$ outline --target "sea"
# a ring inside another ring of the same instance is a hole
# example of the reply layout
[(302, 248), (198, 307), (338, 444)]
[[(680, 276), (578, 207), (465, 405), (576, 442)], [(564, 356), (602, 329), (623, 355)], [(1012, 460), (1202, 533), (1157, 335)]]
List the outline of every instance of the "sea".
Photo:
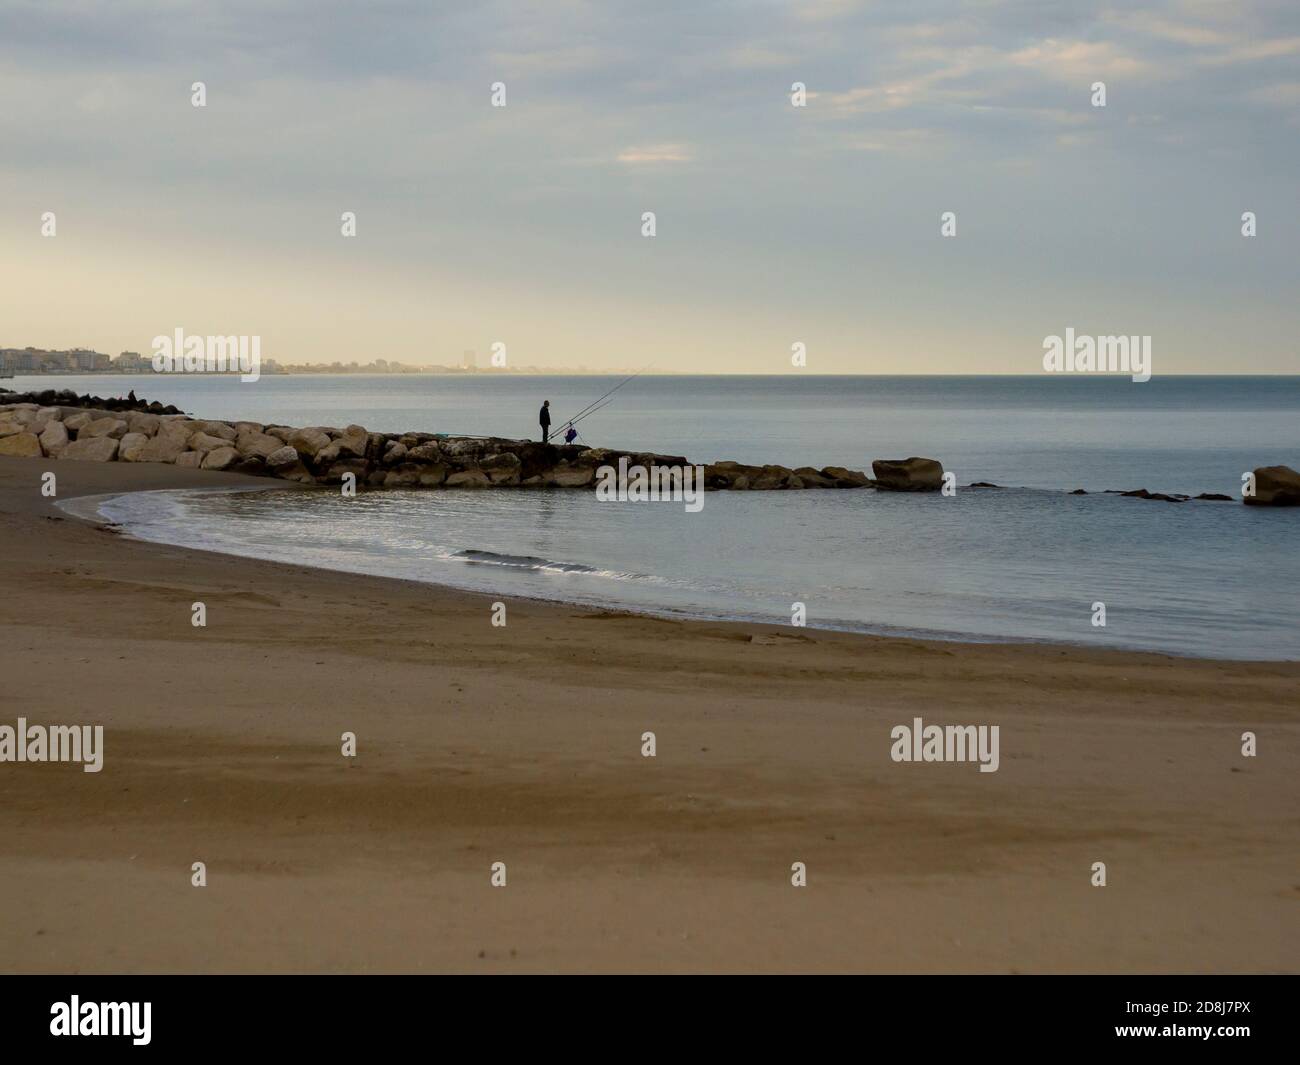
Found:
[[(206, 490), (131, 494), (100, 501), (100, 513), (140, 539), (488, 592), (683, 618), (748, 620), (878, 634), (975, 641), (1035, 641), (1247, 660), (1300, 659), (1300, 509), (1241, 505), (1242, 473), (1267, 464), (1300, 468), (1300, 376), (1156, 377), (1144, 383), (1108, 376), (803, 376), (643, 375), (627, 382), (579, 427), (587, 444), (685, 456), (691, 460), (870, 469), (873, 459), (929, 456), (956, 475), (954, 496), (859, 491), (710, 492), (698, 513), (672, 502), (601, 502), (591, 492), (567, 490), (381, 491), (344, 499), (337, 490), (235, 492)], [(549, 398), (556, 426), (623, 380), (605, 375), (266, 375), (254, 383), (203, 375), (21, 377), (4, 385), (15, 390), (68, 387), (100, 396), (137, 392), (205, 418), (535, 438), (537, 409)], [(1109, 494), (1139, 488), (1165, 493), (1229, 495), (1235, 501), (1168, 503)]]

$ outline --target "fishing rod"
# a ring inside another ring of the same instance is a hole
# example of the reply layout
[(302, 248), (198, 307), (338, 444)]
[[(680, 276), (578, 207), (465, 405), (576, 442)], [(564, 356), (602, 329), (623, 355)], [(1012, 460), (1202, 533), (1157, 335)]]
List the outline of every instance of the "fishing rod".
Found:
[(555, 435), (557, 440), (563, 435), (566, 443), (571, 442), (569, 434), (572, 433), (572, 437), (582, 442), (584, 446), (588, 446), (581, 436), (576, 427), (577, 423), (607, 406), (613, 402), (612, 398), (589, 409), (584, 413), (567, 422), (561, 424)]
[(586, 416), (586, 414), (594, 412), (592, 409), (628, 383), (641, 375), (654, 364), (650, 363), (632, 375), (622, 381), (598, 399), (590, 403), (571, 418), (560, 424), (569, 424), (578, 418)]
[(574, 425), (577, 423), (611, 404), (614, 400), (611, 398), (579, 415), (565, 423), (565, 425)]

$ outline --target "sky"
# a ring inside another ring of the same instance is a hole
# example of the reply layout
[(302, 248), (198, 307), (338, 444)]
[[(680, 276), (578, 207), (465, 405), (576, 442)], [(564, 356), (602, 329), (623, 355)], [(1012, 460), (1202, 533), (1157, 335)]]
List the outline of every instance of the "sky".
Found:
[[(1300, 5), (1291, 0), (1095, 4), (1082, 0), (724, 2), (342, 3), (326, 0), (119, 0), (113, 3), (0, 0), (0, 346), (148, 351), (159, 333), (260, 335), (263, 356), (291, 363), (386, 359), (445, 364), (504, 343), (509, 365), (625, 367), (716, 373), (1041, 373), (1044, 337), (1064, 333), (1151, 336), (1154, 373), (1297, 373), (1300, 365)], [(942, 213), (956, 213), (956, 236), (941, 236)], [(356, 213), (356, 237), (342, 236), (342, 213)], [(1241, 235), (1244, 211), (1255, 212), (1257, 235)], [(806, 367), (791, 366), (792, 344), (805, 345)], [(492, 84), (504, 83), (506, 107), (492, 107)], [(655, 236), (642, 236), (642, 213), (655, 212)], [(793, 83), (806, 85), (806, 107), (792, 106)], [(191, 104), (196, 81), (206, 85), (206, 107)], [(1093, 106), (1094, 82), (1105, 83), (1106, 106)], [(41, 235), (44, 213), (54, 212), (56, 235)]]

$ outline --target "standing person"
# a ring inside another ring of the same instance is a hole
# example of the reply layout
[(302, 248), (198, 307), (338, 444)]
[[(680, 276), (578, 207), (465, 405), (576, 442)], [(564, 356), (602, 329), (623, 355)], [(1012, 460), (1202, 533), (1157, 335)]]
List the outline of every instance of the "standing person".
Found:
[(541, 408), (539, 414), (539, 421), (542, 432), (542, 442), (546, 444), (549, 440), (549, 434), (551, 419), (549, 409), (549, 400), (545, 400)]

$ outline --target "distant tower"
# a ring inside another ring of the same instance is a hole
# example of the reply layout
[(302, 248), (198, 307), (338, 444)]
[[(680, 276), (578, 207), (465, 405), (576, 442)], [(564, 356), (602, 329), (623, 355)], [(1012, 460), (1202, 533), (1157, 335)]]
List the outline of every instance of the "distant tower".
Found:
[(464, 350), (462, 357), (462, 369), (469, 370), (477, 370), (477, 354), (476, 350)]

